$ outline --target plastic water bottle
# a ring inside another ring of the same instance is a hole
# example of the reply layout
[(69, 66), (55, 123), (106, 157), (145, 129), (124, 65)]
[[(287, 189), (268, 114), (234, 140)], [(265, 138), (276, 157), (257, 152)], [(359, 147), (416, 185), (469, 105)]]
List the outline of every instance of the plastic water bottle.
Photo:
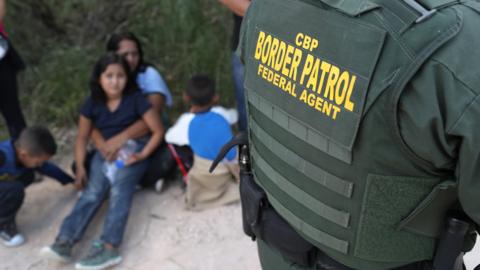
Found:
[(114, 183), (118, 169), (125, 167), (125, 163), (136, 151), (137, 147), (137, 143), (133, 140), (128, 140), (122, 147), (118, 152), (116, 160), (115, 160), (111, 162), (105, 161), (104, 165), (103, 166), (103, 172), (112, 184)]

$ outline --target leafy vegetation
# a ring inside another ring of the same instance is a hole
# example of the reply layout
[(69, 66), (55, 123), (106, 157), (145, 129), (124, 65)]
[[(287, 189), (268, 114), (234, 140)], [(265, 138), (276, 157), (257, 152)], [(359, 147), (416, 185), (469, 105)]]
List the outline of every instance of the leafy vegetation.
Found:
[[(8, 1), (8, 10), (5, 24), (11, 39), (29, 67), (19, 76), (21, 103), (29, 124), (46, 124), (51, 127), (69, 126), (76, 122), (78, 109), (88, 91), (87, 85), (93, 64), (103, 51), (110, 34), (117, 31), (129, 30), (135, 33), (143, 44), (146, 60), (156, 66), (166, 80), (175, 98), (175, 105), (170, 114), (175, 116), (186, 109), (180, 97), (187, 78), (196, 73), (210, 74), (215, 79), (224, 105), (233, 106), (234, 100), (230, 71), (230, 56), (231, 14), (215, 0), (100, 0), (24, 0), (22, 1)], [(2, 126), (3, 133), (7, 130)]]

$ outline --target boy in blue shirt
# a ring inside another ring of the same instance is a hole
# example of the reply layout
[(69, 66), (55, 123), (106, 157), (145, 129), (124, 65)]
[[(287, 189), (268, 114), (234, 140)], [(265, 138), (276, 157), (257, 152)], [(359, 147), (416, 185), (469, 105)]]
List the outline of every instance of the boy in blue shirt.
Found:
[(15, 217), (23, 202), (26, 187), (33, 182), (35, 170), (55, 179), (63, 184), (71, 183), (74, 180), (69, 175), (53, 164), (47, 162), (56, 152), (56, 144), (54, 139), (50, 132), (46, 129), (41, 127), (28, 127), (22, 131), (18, 139), (14, 140), (7, 140), (0, 142), (0, 238), (5, 246), (11, 247), (20, 245), (24, 243), (25, 239), (18, 231), (15, 221)]
[(232, 116), (223, 107), (213, 106), (218, 100), (218, 96), (215, 92), (215, 85), (209, 77), (201, 75), (196, 75), (189, 80), (184, 96), (184, 101), (191, 105), (189, 112), (182, 115), (177, 121), (174, 126), (166, 132), (166, 141), (173, 144), (190, 146), (194, 154), (193, 166), (188, 173), (188, 180), (186, 194), (187, 208), (191, 210), (200, 210), (234, 202), (239, 199), (238, 182), (239, 167), (236, 161), (236, 148), (230, 151), (214, 173), (210, 174), (208, 169), (223, 145), (230, 141), (233, 135), (230, 125), (236, 121), (236, 114)]

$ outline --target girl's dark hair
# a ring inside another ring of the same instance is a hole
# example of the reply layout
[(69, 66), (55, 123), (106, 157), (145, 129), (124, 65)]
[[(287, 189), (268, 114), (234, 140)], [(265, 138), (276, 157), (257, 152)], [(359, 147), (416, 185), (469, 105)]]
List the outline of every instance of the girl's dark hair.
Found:
[(139, 72), (143, 72), (145, 69), (149, 64), (145, 63), (143, 57), (143, 50), (141, 44), (139, 40), (133, 33), (129, 32), (123, 32), (119, 33), (113, 33), (107, 43), (106, 50), (107, 48), (107, 52), (112, 52), (116, 53), (120, 46), (120, 42), (125, 40), (129, 40), (134, 42), (136, 45), (138, 50), (139, 56), (139, 63), (136, 69), (137, 70), (132, 71), (135, 75)]
[(122, 57), (114, 53), (107, 53), (99, 58), (94, 67), (90, 80), (90, 89), (93, 100), (98, 102), (105, 103), (107, 99), (106, 95), (100, 84), (100, 77), (102, 73), (106, 70), (109, 65), (113, 64), (117, 64), (121, 65), (124, 70), (127, 77), (127, 82), (124, 90), (123, 91), (123, 95), (128, 95), (136, 91), (137, 91), (137, 86), (133, 79), (126, 60)]

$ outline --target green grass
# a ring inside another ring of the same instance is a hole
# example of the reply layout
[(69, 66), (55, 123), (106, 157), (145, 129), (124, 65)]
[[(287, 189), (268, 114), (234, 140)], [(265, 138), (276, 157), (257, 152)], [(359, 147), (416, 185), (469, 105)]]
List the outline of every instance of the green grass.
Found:
[[(51, 127), (71, 126), (76, 122), (79, 107), (88, 93), (88, 81), (94, 62), (104, 51), (106, 41), (112, 32), (126, 30), (134, 32), (140, 39), (144, 48), (146, 60), (156, 66), (166, 80), (174, 96), (176, 106), (168, 112), (175, 117), (186, 109), (181, 99), (181, 94), (187, 79), (197, 73), (209, 74), (214, 78), (221, 97), (221, 104), (228, 106), (234, 106), (234, 99), (230, 69), (230, 54), (231, 14), (215, 0), (145, 0), (141, 1), (125, 0), (26, 0), (9, 2), (6, 26), (12, 40), (20, 53), (24, 58), (28, 67), (19, 78), (22, 107), (29, 124), (42, 124)], [(0, 127), (0, 137), (5, 135), (5, 125)]]

